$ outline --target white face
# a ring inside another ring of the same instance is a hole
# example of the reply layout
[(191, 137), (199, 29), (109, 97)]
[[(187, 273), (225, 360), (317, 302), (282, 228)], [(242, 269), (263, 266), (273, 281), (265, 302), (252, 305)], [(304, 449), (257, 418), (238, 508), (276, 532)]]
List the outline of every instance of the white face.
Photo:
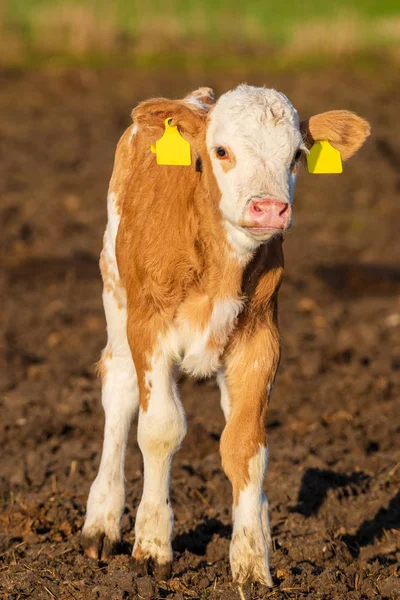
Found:
[(305, 148), (300, 131), (297, 112), (286, 97), (275, 90), (243, 85), (221, 96), (211, 112), (207, 132), (207, 148), (210, 155), (214, 171), (221, 193), (220, 209), (230, 232), (236, 239), (249, 247), (257, 245), (291, 226), (291, 208), (298, 169), (297, 162)]

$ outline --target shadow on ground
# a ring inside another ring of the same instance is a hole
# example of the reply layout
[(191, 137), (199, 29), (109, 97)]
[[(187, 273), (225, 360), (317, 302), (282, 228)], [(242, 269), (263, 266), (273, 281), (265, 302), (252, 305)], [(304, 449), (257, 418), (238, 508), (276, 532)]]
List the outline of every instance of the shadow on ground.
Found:
[(373, 543), (381, 537), (386, 530), (396, 529), (400, 529), (400, 492), (391, 499), (387, 508), (380, 508), (373, 519), (364, 521), (360, 526), (354, 535), (345, 535), (342, 539), (348, 547), (353, 557), (358, 557), (360, 552), (360, 548)]
[(350, 474), (338, 473), (328, 469), (324, 469), (310, 468), (304, 473), (299, 491), (297, 504), (292, 510), (292, 512), (297, 512), (306, 517), (309, 517), (317, 514), (325, 499), (330, 489), (340, 489), (343, 495), (357, 495), (358, 491), (368, 486), (369, 476), (362, 472), (355, 472)]

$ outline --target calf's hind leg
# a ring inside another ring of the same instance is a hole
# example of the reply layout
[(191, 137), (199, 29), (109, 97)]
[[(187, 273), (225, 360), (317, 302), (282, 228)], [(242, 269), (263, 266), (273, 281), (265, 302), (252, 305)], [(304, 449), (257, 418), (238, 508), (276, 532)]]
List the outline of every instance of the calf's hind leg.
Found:
[(126, 335), (126, 309), (120, 306), (112, 293), (104, 290), (103, 298), (107, 322), (108, 342), (101, 359), (100, 368), (102, 372), (102, 402), (105, 413), (105, 424), (102, 456), (98, 474), (91, 487), (87, 504), (87, 513), (82, 535), (82, 545), (87, 555), (93, 558), (105, 560), (114, 553), (120, 540), (120, 522), (125, 503), (124, 469), (125, 455), (129, 429), (138, 407), (138, 390), (136, 374)]

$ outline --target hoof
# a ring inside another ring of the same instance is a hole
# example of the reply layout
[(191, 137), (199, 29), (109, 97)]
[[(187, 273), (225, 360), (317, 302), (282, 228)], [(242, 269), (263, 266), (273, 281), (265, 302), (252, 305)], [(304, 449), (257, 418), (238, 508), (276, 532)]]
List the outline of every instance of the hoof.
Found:
[(154, 563), (153, 568), (153, 575), (157, 582), (158, 581), (166, 581), (171, 578), (172, 568), (172, 564), (168, 562), (168, 563), (161, 564), (157, 563)]
[(119, 540), (112, 540), (106, 536), (102, 531), (92, 536), (88, 536), (84, 534), (81, 534), (80, 543), (85, 555), (93, 559), (108, 562), (108, 560), (118, 552), (119, 544)]
[(172, 564), (169, 562), (160, 564), (151, 558), (144, 559), (140, 559), (132, 558), (132, 567), (135, 573), (141, 576), (152, 575), (156, 581), (165, 581), (169, 579), (171, 575), (172, 569)]

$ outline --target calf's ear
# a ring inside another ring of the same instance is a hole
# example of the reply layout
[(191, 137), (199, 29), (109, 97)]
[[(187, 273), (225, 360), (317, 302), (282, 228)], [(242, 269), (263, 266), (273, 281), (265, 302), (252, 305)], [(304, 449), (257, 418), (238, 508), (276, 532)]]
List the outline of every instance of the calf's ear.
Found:
[(132, 117), (139, 130), (143, 132), (150, 138), (159, 138), (162, 134), (165, 128), (165, 122), (167, 118), (171, 119), (170, 126), (177, 126), (180, 132), (184, 137), (193, 138), (201, 131), (204, 125), (205, 115), (198, 114), (197, 111), (191, 109), (185, 102), (177, 100), (170, 100), (162, 98), (154, 98), (140, 103), (132, 112)]
[(300, 123), (300, 129), (306, 146), (310, 149), (315, 141), (321, 141), (326, 140), (341, 153), (342, 160), (347, 160), (356, 153), (370, 134), (370, 126), (368, 122), (354, 113), (346, 110), (334, 110), (315, 115)]
[(214, 92), (211, 88), (205, 87), (201, 87), (191, 92), (184, 98), (184, 102), (188, 104), (194, 105), (198, 109), (207, 112), (216, 101)]

